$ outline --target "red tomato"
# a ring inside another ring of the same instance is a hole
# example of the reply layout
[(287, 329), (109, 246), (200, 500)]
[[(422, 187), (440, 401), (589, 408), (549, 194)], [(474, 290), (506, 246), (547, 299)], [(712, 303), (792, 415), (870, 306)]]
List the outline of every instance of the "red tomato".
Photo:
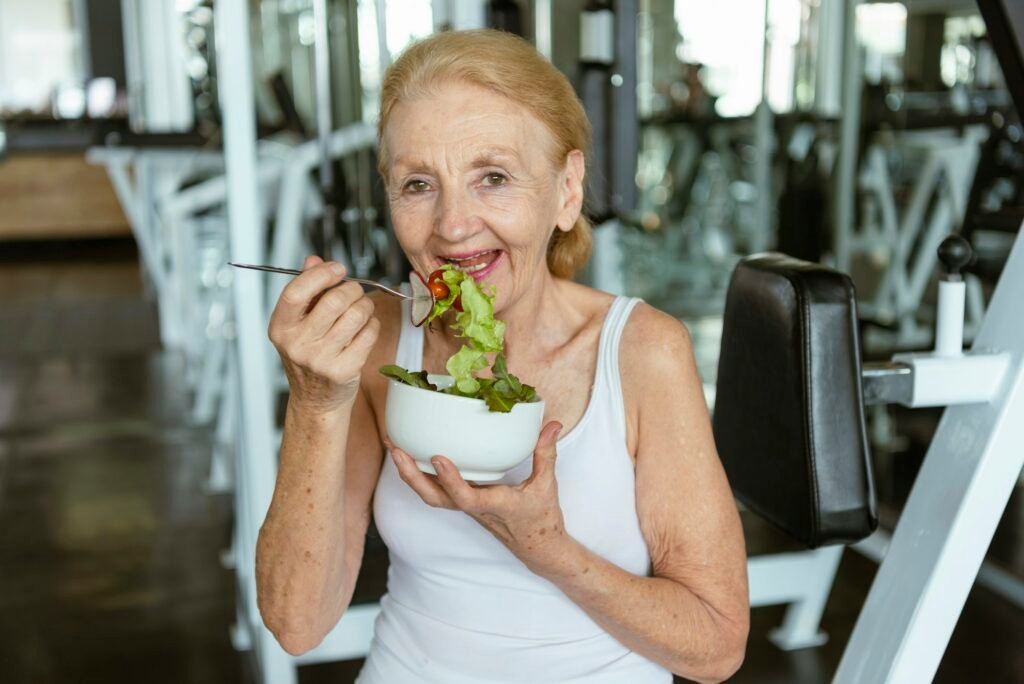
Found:
[(444, 282), (443, 279), (444, 269), (439, 268), (428, 275), (427, 282), (428, 286), (432, 283), (436, 281)]
[[(441, 300), (446, 298), (450, 293), (450, 289), (443, 279), (444, 269), (438, 269), (431, 273), (427, 281), (428, 286), (436, 300)], [(459, 312), (463, 311), (461, 302), (461, 298), (456, 298), (452, 304), (452, 308)]]
[(443, 300), (449, 295), (450, 289), (445, 282), (438, 280), (431, 280), (428, 286), (435, 300)]

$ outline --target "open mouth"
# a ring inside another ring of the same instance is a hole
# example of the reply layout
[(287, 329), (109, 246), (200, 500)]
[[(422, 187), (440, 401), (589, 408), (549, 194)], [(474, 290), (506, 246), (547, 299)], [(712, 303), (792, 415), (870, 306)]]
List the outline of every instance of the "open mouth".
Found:
[(456, 257), (442, 257), (446, 262), (451, 264), (457, 269), (465, 273), (472, 275), (477, 278), (491, 271), (498, 262), (502, 254), (502, 250), (487, 250), (489, 251), (480, 252), (469, 255)]

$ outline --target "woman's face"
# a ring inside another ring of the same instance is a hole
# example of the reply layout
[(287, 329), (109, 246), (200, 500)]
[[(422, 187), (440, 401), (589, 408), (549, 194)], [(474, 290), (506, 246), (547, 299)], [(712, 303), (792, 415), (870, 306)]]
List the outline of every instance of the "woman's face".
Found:
[(397, 238), (415, 270), (425, 277), (447, 262), (497, 289), (496, 311), (516, 301), (543, 277), (547, 277), (546, 248), (553, 229), (571, 230), (579, 214), (582, 201), (583, 156), (573, 151), (562, 167), (551, 163), (552, 140), (545, 126), (516, 104), (478, 86), (454, 82), (442, 85), (428, 94), (399, 103), (393, 110), (384, 135), (389, 161), (387, 181), (390, 207)]

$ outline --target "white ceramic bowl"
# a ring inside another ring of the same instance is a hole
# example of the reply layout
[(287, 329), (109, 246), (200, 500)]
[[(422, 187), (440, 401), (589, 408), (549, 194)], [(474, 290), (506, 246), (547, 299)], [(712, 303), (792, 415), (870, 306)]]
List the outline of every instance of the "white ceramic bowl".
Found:
[[(422, 472), (437, 474), (429, 460), (435, 455), (444, 455), (455, 464), (463, 478), (469, 481), (485, 482), (499, 480), (510, 470), (528, 458), (535, 447), (542, 426), (544, 401), (516, 404), (509, 413), (491, 412), (483, 400), (466, 398), (413, 387), (391, 379), (387, 396), (385, 421), (389, 437), (394, 444), (413, 457)], [(452, 386), (452, 377), (444, 375), (428, 375), (429, 381), (440, 388)]]

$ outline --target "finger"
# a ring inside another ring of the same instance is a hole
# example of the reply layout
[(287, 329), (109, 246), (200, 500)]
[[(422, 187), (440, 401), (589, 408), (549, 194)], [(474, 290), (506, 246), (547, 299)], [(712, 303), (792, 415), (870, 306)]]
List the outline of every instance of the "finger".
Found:
[(357, 333), (339, 353), (349, 350), (354, 352), (365, 360), (378, 341), (381, 325), (379, 318), (372, 316), (369, 320)]
[(324, 338), (336, 323), (350, 313), (348, 327), (351, 339), (373, 314), (373, 302), (365, 296), (362, 286), (354, 282), (348, 282), (342, 285), (330, 289), (322, 294), (307, 315), (310, 336), (314, 339)]
[(530, 480), (546, 477), (553, 477), (554, 475), (557, 452), (556, 443), (563, 426), (558, 421), (551, 421), (543, 427), (534, 451), (533, 469)]
[(455, 504), (437, 482), (429, 477), (417, 467), (413, 458), (399, 448), (393, 448), (391, 452), (401, 478), (419, 495), (424, 502), (433, 507), (455, 509)]
[(323, 259), (318, 256), (314, 255), (310, 255), (305, 257), (303, 264), (303, 266), (301, 270), (305, 271), (321, 263), (323, 263)]
[(439, 484), (457, 508), (468, 513), (475, 513), (481, 510), (482, 499), (485, 495), (483, 491), (472, 487), (462, 476), (451, 460), (442, 456), (435, 456), (430, 460), (438, 475), (437, 480)]
[[(325, 375), (340, 384), (345, 384), (360, 376), (364, 372), (367, 359), (375, 346), (379, 337), (380, 325), (380, 320), (373, 316), (368, 322), (346, 345), (327, 337), (319, 344), (320, 350), (320, 357), (328, 370)], [(385, 443), (388, 448), (392, 445)]]
[(274, 318), (281, 324), (292, 325), (300, 321), (315, 303), (315, 297), (332, 286), (342, 281), (346, 272), (344, 266), (336, 262), (323, 262), (312, 266), (293, 279), (283, 290), (274, 312)]

